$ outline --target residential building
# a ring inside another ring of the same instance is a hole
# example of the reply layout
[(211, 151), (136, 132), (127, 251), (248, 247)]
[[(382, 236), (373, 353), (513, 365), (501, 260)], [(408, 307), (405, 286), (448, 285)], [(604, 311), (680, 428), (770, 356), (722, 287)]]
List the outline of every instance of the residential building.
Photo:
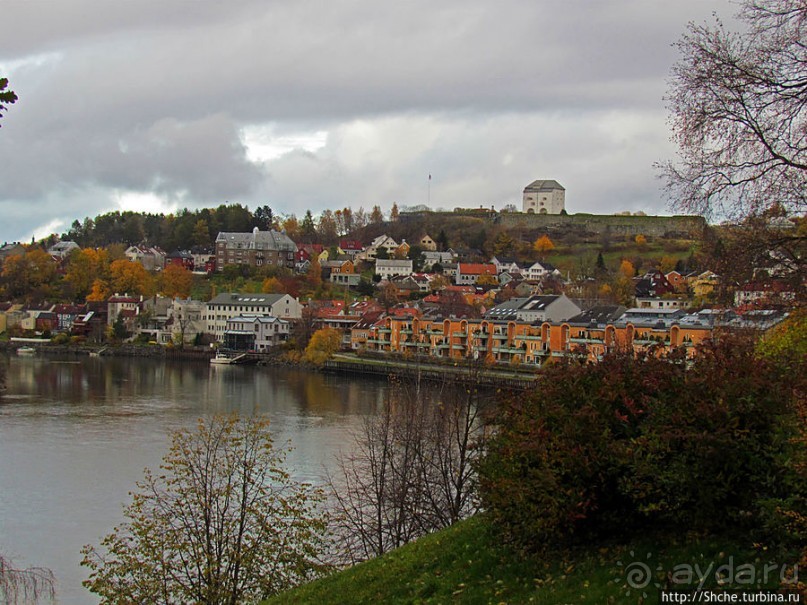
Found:
[(59, 259), (63, 259), (70, 255), (71, 252), (80, 248), (74, 241), (61, 241), (56, 243), (47, 250), (48, 254)]
[(290, 331), (290, 322), (276, 317), (263, 315), (240, 315), (227, 319), (223, 341), (226, 348), (238, 351), (248, 351), (265, 352), (288, 339)]
[(688, 283), (694, 297), (700, 299), (706, 298), (713, 294), (720, 284), (720, 277), (712, 271), (708, 270), (693, 276), (688, 276)]
[(365, 348), (372, 329), (375, 323), (379, 321), (382, 315), (382, 311), (371, 311), (363, 315), (353, 326), (350, 331), (350, 348), (354, 350)]
[(410, 275), (413, 271), (413, 261), (408, 259), (404, 260), (392, 259), (379, 259), (375, 261), (375, 273), (386, 279), (396, 275)]
[(354, 259), (363, 252), (364, 248), (361, 242), (357, 240), (352, 240), (344, 239), (340, 240), (337, 252), (341, 255), (343, 254), (348, 256), (351, 260)]
[(165, 252), (158, 247), (142, 245), (133, 245), (126, 249), (124, 254), (129, 261), (139, 263), (148, 271), (160, 270), (164, 268), (165, 264), (166, 256)]
[(458, 285), (472, 285), (477, 283), (482, 276), (488, 276), (495, 278), (497, 274), (496, 266), (492, 264), (476, 263), (467, 263), (459, 262), (454, 282)]
[(295, 255), (298, 247), (286, 234), (272, 230), (261, 232), (256, 226), (251, 233), (221, 232), (217, 236), (215, 244), (216, 250), (216, 270), (221, 271), (227, 265), (247, 265), (253, 267), (269, 266), (293, 268), (295, 263)]
[(206, 326), (205, 331), (222, 341), (228, 319), (242, 315), (274, 316), (283, 319), (299, 319), (302, 315), (302, 306), (298, 300), (286, 294), (242, 293), (222, 293), (217, 296), (207, 303), (203, 313), (203, 320)]
[(565, 189), (556, 180), (536, 180), (525, 187), (523, 191), (523, 212), (533, 214), (561, 214), (565, 209)]
[(517, 272), (521, 273), (522, 269), (514, 258), (501, 256), (494, 256), (490, 262), (495, 265), (497, 274), (505, 272), (513, 273)]
[(215, 271), (215, 250), (212, 248), (201, 246), (194, 246), (189, 250), (193, 258), (193, 272), (210, 274)]
[(400, 245), (393, 239), (386, 235), (382, 235), (375, 238), (365, 250), (361, 257), (367, 260), (375, 260), (380, 249), (386, 250), (387, 255), (391, 257), (396, 249)]
[(171, 265), (182, 267), (190, 271), (194, 271), (194, 258), (190, 251), (184, 250), (177, 250), (166, 255), (166, 266)]
[(635, 300), (637, 308), (660, 309), (686, 309), (690, 306), (691, 302), (690, 300), (681, 298), (671, 298), (667, 297), (663, 298), (655, 297), (641, 297), (637, 296)]
[(4, 243), (0, 248), (0, 265), (7, 258), (11, 256), (20, 256), (24, 254), (26, 250), (24, 246), (17, 242), (11, 243)]
[(548, 321), (553, 322), (566, 321), (580, 313), (582, 309), (564, 295), (555, 295), (533, 296), (525, 298), (513, 298), (494, 307), (485, 314), (486, 319), (507, 321), (511, 320), (530, 323)]
[(448, 264), (455, 262), (456, 258), (452, 252), (425, 251), (422, 253), (423, 263), (423, 270), (431, 270), (436, 263), (443, 267)]
[(423, 234), (418, 240), (418, 244), (423, 251), (429, 251), (433, 252), (437, 250), (437, 245), (435, 241), (427, 234)]
[(128, 294), (121, 295), (116, 293), (107, 300), (107, 325), (113, 325), (121, 312), (126, 311), (131, 312), (125, 314), (126, 316), (137, 315), (139, 312), (139, 306), (142, 300), (142, 297), (129, 296)]
[(72, 329), (74, 323), (77, 318), (87, 313), (86, 305), (58, 304), (54, 306), (53, 311), (57, 317), (57, 330), (60, 332), (64, 332), (69, 333)]
[(527, 280), (539, 280), (550, 275), (560, 276), (562, 274), (552, 265), (542, 261), (536, 261), (531, 264), (521, 271), (522, 273)]

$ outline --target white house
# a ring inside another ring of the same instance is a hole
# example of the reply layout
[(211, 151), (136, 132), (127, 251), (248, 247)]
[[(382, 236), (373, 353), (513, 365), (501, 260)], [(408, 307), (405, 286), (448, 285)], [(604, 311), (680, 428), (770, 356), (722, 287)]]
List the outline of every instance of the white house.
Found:
[(214, 335), (217, 339), (222, 340), (227, 326), (227, 320), (242, 315), (272, 316), (284, 319), (298, 319), (302, 317), (302, 305), (298, 300), (287, 294), (241, 293), (224, 293), (217, 296), (207, 303), (203, 315), (207, 333)]
[(385, 249), (388, 255), (392, 256), (393, 253), (400, 245), (392, 238), (386, 235), (381, 235), (374, 239), (361, 256), (368, 260), (374, 260), (376, 257), (380, 249)]
[(509, 320), (533, 323), (546, 321), (557, 322), (566, 321), (580, 313), (581, 309), (565, 295), (547, 295), (543, 296), (533, 296), (525, 298), (513, 298), (496, 306), (486, 313), (485, 318), (496, 320)]
[(66, 258), (72, 251), (81, 248), (74, 241), (61, 241), (56, 243), (47, 250), (49, 255), (62, 259)]
[(396, 275), (410, 275), (413, 271), (413, 261), (410, 259), (403, 260), (393, 259), (377, 259), (375, 265), (375, 273), (379, 275), (383, 278), (389, 278)]
[(247, 315), (240, 315), (227, 320), (224, 335), (224, 342), (227, 347), (236, 350), (251, 350), (259, 352), (266, 351), (287, 340), (290, 332), (290, 322), (271, 316)]
[(553, 266), (547, 263), (538, 262), (534, 262), (521, 272), (527, 280), (538, 280), (549, 275), (560, 275), (560, 272)]

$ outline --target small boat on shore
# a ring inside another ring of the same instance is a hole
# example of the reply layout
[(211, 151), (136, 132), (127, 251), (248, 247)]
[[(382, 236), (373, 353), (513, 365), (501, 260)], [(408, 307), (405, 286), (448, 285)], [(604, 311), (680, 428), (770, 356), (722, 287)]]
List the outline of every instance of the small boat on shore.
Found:
[(210, 359), (210, 363), (216, 365), (230, 365), (234, 363), (234, 358), (229, 356), (225, 353), (221, 352), (217, 352), (215, 356)]
[(36, 349), (32, 347), (26, 347), (21, 347), (16, 350), (17, 356), (34, 356), (36, 353)]

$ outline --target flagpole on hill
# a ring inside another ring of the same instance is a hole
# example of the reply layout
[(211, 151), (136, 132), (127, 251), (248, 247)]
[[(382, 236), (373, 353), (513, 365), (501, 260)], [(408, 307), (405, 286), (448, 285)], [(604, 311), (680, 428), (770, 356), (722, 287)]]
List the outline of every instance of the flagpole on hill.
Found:
[(430, 188), (432, 176), (429, 172), (428, 178), (427, 199), (427, 205), (430, 209)]

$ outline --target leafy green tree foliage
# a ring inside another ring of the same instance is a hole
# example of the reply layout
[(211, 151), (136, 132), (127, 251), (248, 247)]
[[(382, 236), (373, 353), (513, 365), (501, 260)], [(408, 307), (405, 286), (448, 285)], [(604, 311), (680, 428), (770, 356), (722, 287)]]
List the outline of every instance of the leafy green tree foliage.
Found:
[(267, 204), (256, 208), (254, 215), (254, 220), (253, 225), (264, 231), (272, 229), (274, 225), (274, 214), (271, 208)]
[(683, 527), (713, 533), (729, 528), (785, 540), (783, 510), (806, 512), (807, 478), (796, 473), (791, 461), (803, 457), (805, 444), (792, 439), (798, 425), (792, 376), (776, 364), (755, 355), (751, 340), (727, 336), (703, 345), (690, 365), (679, 352), (670, 359), (614, 352), (597, 364), (563, 363), (546, 367), (535, 393), (506, 405), (496, 422), (499, 428), (479, 469), (482, 499), (486, 508), (508, 536), (530, 550), (547, 544), (657, 529)]
[(313, 216), (310, 210), (307, 210), (300, 224), (300, 235), (304, 242), (309, 243), (313, 243), (317, 237), (317, 233), (316, 226), (314, 222)]
[(84, 546), (82, 564), (91, 570), (85, 586), (101, 598), (101, 604), (134, 603), (166, 604), (191, 603), (223, 605), (256, 601), (310, 579), (325, 568), (318, 561), (325, 523), (316, 511), (322, 496), (308, 485), (295, 482), (283, 468), (287, 450), (275, 449), (266, 420), (217, 417), (209, 421), (200, 420), (196, 431), (180, 430), (173, 434), (171, 446), (156, 474), (147, 469), (124, 513), (127, 521), (103, 539), (100, 547)]
[(14, 104), (19, 98), (13, 90), (8, 89), (8, 78), (0, 78), (0, 117), (2, 117), (2, 112), (6, 111), (9, 105)]

